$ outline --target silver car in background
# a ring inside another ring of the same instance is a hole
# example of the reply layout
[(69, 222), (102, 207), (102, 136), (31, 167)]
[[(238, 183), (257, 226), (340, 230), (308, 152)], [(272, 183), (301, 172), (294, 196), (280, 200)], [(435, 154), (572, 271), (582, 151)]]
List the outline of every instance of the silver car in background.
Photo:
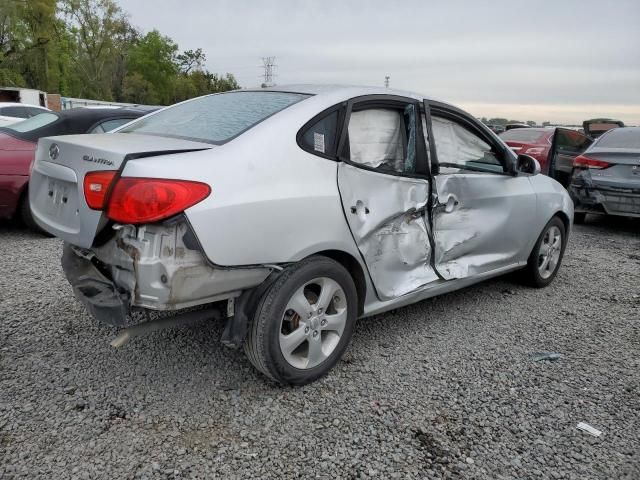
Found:
[(584, 223), (587, 214), (628, 216), (629, 217), (640, 217), (640, 127), (622, 127), (609, 130), (600, 136), (584, 151), (573, 159), (573, 169), (570, 180), (569, 191), (576, 208), (575, 219), (576, 223)]
[(223, 343), (243, 347), (253, 366), (280, 383), (305, 384), (327, 373), (347, 348), (357, 318), (374, 315), (520, 269), (529, 283), (540, 288), (550, 283), (558, 272), (573, 218), (573, 203), (559, 183), (539, 173), (539, 164), (529, 156), (517, 156), (480, 122), (457, 108), (410, 93), (378, 88), (323, 86), (294, 86), (257, 90), (243, 90), (198, 98), (158, 111), (106, 135), (81, 135), (42, 139), (38, 146), (29, 196), (35, 219), (43, 228), (64, 240), (63, 267), (78, 299), (101, 321), (124, 326), (133, 310), (178, 311), (175, 320), (226, 316)]

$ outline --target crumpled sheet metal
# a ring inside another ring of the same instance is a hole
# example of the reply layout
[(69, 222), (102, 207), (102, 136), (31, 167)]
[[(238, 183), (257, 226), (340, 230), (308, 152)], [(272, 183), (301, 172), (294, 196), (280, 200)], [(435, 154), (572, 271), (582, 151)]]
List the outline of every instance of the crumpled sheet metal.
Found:
[[(493, 264), (499, 263), (513, 255), (515, 246), (500, 238), (500, 233), (513, 227), (509, 222), (509, 212), (500, 198), (488, 195), (482, 208), (476, 208), (463, 201), (452, 216), (448, 213), (446, 205), (451, 195), (460, 200), (473, 188), (477, 187), (477, 182), (473, 182), (461, 175), (449, 176), (444, 175), (437, 178), (440, 205), (436, 209), (434, 214), (435, 264), (438, 271), (445, 279), (463, 278), (481, 273)], [(495, 248), (486, 248), (490, 242), (495, 242)], [(491, 232), (490, 239), (485, 232)], [(473, 252), (486, 252), (479, 254)]]
[(429, 262), (431, 254), (431, 250), (426, 225), (422, 217), (414, 218), (410, 215), (403, 215), (389, 219), (373, 232), (361, 240), (360, 248), (380, 296), (384, 298), (394, 298), (410, 292), (425, 284), (438, 279)]
[[(431, 250), (426, 222), (419, 211), (415, 216), (411, 212), (425, 207), (429, 196), (429, 184), (425, 181), (418, 181), (401, 177), (392, 177), (371, 172), (364, 174), (362, 170), (343, 163), (340, 167), (339, 182), (348, 221), (358, 247), (364, 258), (379, 296), (383, 299), (390, 299), (411, 292), (420, 286), (438, 279), (430, 264)], [(355, 214), (348, 210), (351, 206), (355, 206)]]

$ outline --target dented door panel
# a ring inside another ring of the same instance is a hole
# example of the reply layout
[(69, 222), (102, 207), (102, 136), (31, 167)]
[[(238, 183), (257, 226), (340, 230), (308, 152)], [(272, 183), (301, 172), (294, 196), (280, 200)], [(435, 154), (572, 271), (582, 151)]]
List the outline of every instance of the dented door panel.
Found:
[(359, 250), (364, 259), (379, 297), (383, 299), (392, 299), (415, 290), (419, 287), (439, 279), (431, 265), (431, 248), (428, 228), (425, 219), (425, 212), (429, 196), (429, 183), (425, 180), (389, 175), (358, 168), (345, 163), (339, 164), (338, 179), (345, 215)]
[(528, 178), (493, 174), (472, 173), (438, 174), (435, 180), (438, 201), (433, 211), (433, 225), (435, 244), (435, 265), (439, 273), (447, 280), (467, 277), (526, 262), (526, 253), (523, 247), (529, 243), (530, 229), (526, 227), (536, 216), (535, 194)]

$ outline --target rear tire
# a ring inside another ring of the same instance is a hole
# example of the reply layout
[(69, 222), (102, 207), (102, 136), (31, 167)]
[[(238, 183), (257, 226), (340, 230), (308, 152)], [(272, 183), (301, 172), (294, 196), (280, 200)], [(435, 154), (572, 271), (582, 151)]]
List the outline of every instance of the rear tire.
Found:
[(249, 326), (244, 348), (246, 355), (255, 368), (270, 378), (282, 384), (303, 385), (314, 381), (328, 373), (344, 353), (352, 335), (357, 315), (357, 292), (352, 277), (343, 266), (331, 259), (315, 255), (284, 270), (261, 297)]
[(584, 224), (586, 219), (586, 216), (587, 214), (583, 212), (576, 212), (578, 213), (574, 213), (574, 224)]
[(529, 257), (527, 266), (523, 272), (523, 280), (529, 285), (536, 288), (543, 288), (550, 284), (554, 279), (560, 267), (567, 241), (565, 225), (559, 217), (555, 216), (547, 223), (539, 237)]
[(29, 198), (28, 189), (23, 193), (20, 203), (19, 207), (19, 211), (20, 217), (24, 225), (31, 230), (44, 236), (49, 237), (54, 237), (52, 235), (41, 228), (38, 225), (35, 221), (32, 214), (29, 202)]

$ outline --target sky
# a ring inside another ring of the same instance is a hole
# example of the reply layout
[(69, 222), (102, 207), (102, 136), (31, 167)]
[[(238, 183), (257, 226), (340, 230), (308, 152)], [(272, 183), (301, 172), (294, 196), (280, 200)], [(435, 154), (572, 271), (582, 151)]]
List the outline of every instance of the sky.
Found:
[(242, 87), (256, 87), (262, 80), (262, 57), (276, 56), (275, 82), (280, 85), (303, 83), (332, 83), (383, 86), (386, 74), (390, 77), (390, 87), (423, 93), (428, 97), (452, 103), (478, 116), (577, 124), (589, 117), (616, 117), (628, 124), (640, 125), (640, 0), (528, 0), (447, 0), (341, 0), (116, 0), (130, 16), (130, 22), (144, 32), (157, 29), (177, 42), (181, 50), (202, 48), (207, 56), (207, 68), (213, 72), (234, 74)]

